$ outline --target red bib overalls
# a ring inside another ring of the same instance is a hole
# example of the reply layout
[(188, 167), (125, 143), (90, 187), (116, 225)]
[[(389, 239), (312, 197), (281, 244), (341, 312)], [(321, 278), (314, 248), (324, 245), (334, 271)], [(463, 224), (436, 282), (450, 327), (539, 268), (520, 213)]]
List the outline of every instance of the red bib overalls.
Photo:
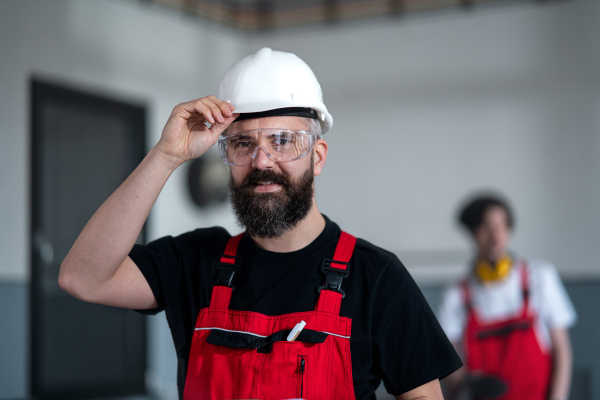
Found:
[[(325, 284), (319, 288), (320, 294), (314, 311), (301, 312), (274, 316), (269, 316), (254, 312), (230, 310), (229, 303), (233, 289), (231, 282), (234, 272), (241, 269), (240, 257), (236, 256), (241, 235), (231, 238), (228, 243), (219, 267), (219, 277), (213, 289), (209, 307), (201, 309), (198, 315), (192, 341), (184, 392), (184, 400), (227, 399), (261, 399), (265, 400), (297, 398), (308, 399), (355, 399), (353, 384), (350, 348), (351, 319), (339, 315), (343, 292), (340, 287), (342, 279), (349, 275), (349, 262), (357, 239), (343, 231), (337, 245), (333, 259), (325, 259), (320, 269), (326, 274)], [(307, 323), (295, 341), (285, 340), (293, 327), (303, 320)]]
[(471, 303), (471, 297), (468, 283), (463, 281), (463, 289), (468, 312), (465, 342), (467, 366), (473, 373), (480, 372), (498, 377), (505, 381), (509, 387), (507, 393), (499, 399), (506, 400), (546, 400), (549, 387), (551, 371), (551, 357), (543, 352), (538, 343), (534, 329), (535, 316), (529, 312), (529, 279), (527, 265), (522, 265), (521, 276), (523, 296), (523, 308), (518, 314), (511, 318), (498, 322), (486, 324), (481, 322)]

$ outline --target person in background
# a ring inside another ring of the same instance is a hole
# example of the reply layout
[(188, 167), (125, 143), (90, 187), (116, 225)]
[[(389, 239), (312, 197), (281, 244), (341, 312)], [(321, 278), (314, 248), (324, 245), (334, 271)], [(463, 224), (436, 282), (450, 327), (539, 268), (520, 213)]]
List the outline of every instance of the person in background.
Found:
[[(130, 176), (100, 208), (85, 227), (62, 264), (58, 283), (64, 290), (85, 301), (155, 313), (165, 310), (177, 353), (179, 397), (183, 399), (283, 399), (288, 398), (370, 400), (382, 380), (390, 393), (403, 400), (442, 400), (439, 380), (463, 365), (414, 281), (395, 255), (347, 233), (318, 210), (313, 181), (324, 169), (329, 146), (322, 136), (332, 127), (333, 119), (322, 101), (321, 87), (309, 67), (295, 55), (265, 48), (234, 63), (222, 80), (218, 96), (207, 96), (175, 106), (159, 141)], [(186, 161), (202, 156), (217, 142), (222, 160), (229, 165), (232, 209), (244, 233), (233, 236), (221, 227), (204, 228), (140, 245), (133, 246), (156, 199), (172, 172)]]
[(569, 392), (572, 362), (572, 356), (568, 329), (576, 322), (576, 313), (553, 265), (544, 261), (526, 259), (509, 250), (509, 243), (514, 227), (514, 215), (508, 203), (501, 195), (490, 193), (475, 196), (465, 203), (458, 217), (459, 222), (468, 232), (473, 244), (473, 258), (468, 264), (468, 273), (447, 289), (443, 295), (438, 315), (442, 327), (463, 358), (465, 366), (448, 378), (443, 388), (449, 398), (462, 398), (466, 392), (474, 399), (533, 400), (566, 400)]

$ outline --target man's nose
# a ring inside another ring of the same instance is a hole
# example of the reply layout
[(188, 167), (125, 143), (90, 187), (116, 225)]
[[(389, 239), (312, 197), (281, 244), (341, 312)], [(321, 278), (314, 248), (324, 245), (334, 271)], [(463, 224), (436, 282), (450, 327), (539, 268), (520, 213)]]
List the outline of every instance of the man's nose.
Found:
[(261, 145), (256, 148), (252, 157), (252, 167), (259, 169), (268, 169), (273, 168), (275, 163), (271, 155), (264, 146)]

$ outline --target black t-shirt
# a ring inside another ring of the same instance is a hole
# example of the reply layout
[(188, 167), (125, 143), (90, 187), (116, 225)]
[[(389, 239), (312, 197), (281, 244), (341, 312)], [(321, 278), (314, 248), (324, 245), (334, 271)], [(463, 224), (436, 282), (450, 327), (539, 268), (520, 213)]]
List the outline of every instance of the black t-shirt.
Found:
[[(374, 392), (382, 380), (388, 392), (397, 395), (406, 392), (437, 378), (442, 378), (460, 367), (461, 362), (415, 282), (396, 256), (359, 238), (350, 263), (351, 274), (343, 280), (342, 287), (346, 294), (341, 304), (340, 316), (352, 318), (352, 332), (350, 341), (354, 387), (357, 400), (374, 399)], [(231, 235), (221, 227), (194, 230), (176, 237), (165, 237), (150, 243), (146, 246), (136, 245), (130, 255), (147, 279), (160, 308), (148, 312), (153, 313), (164, 309), (171, 330), (178, 358), (178, 389), (182, 397), (195, 321), (200, 308), (208, 307), (218, 261)], [(300, 250), (288, 253), (275, 253), (258, 248), (246, 234), (242, 239), (237, 253), (244, 258), (243, 269), (234, 276), (233, 283), (235, 289), (230, 302), (231, 309), (274, 315), (314, 310), (318, 296), (317, 288), (323, 283), (324, 277), (320, 269), (323, 258), (332, 258), (341, 229), (326, 217), (326, 228), (312, 243)]]

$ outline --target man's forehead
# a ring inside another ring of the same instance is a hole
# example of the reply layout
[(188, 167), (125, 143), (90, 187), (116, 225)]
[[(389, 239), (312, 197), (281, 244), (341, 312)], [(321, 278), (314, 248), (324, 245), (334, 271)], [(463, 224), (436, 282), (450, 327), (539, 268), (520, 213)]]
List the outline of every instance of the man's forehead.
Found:
[(229, 133), (233, 133), (256, 129), (278, 128), (296, 130), (307, 130), (308, 128), (305, 118), (292, 116), (276, 116), (274, 117), (267, 117), (243, 120), (232, 123), (228, 130)]

